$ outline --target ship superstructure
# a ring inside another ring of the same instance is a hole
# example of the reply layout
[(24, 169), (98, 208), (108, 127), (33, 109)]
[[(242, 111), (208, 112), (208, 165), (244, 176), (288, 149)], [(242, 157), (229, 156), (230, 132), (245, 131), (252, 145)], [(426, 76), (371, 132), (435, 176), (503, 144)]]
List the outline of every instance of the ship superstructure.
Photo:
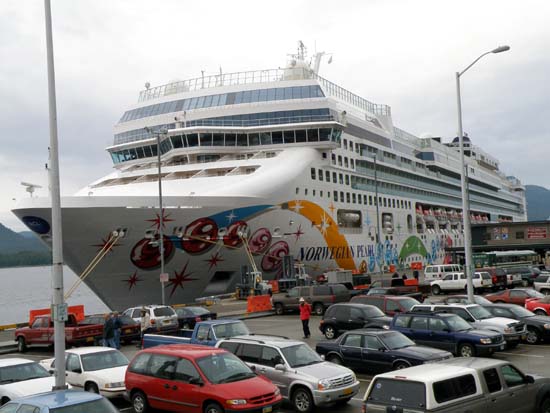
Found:
[[(445, 144), (440, 138), (419, 138), (394, 126), (390, 106), (373, 103), (319, 76), (321, 53), (308, 64), (302, 47), (284, 69), (219, 74), (147, 88), (140, 93), (138, 103), (128, 109), (115, 127), (114, 144), (107, 149), (114, 162), (114, 171), (62, 200), (65, 262), (79, 275), (114, 234), (123, 235), (84, 281), (112, 308), (159, 301), (159, 233), (157, 140), (160, 136), (163, 198), (163, 224), (166, 271), (169, 275), (166, 292), (168, 303), (186, 303), (199, 297), (232, 291), (240, 280), (241, 266), (250, 264), (242, 244), (246, 242), (265, 278), (281, 277), (284, 257), (289, 255), (306, 266), (308, 274), (315, 275), (337, 267), (370, 273), (395, 268), (410, 268), (413, 263), (438, 263), (446, 260), (445, 247), (462, 247), (460, 172), (458, 139)], [(472, 223), (526, 220), (524, 188), (517, 179), (506, 177), (499, 169), (498, 161), (467, 140), (467, 165)], [(49, 199), (36, 197), (23, 200), (13, 212), (48, 244), (50, 233)]]

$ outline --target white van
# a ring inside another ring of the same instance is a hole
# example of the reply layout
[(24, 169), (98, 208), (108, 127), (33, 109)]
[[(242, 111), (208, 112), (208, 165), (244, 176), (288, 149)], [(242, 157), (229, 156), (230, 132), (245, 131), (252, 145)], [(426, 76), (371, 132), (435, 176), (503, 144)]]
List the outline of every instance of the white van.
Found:
[(462, 272), (462, 266), (457, 264), (443, 264), (441, 265), (430, 265), (426, 266), (424, 273), (424, 277), (425, 281), (431, 281), (441, 279), (446, 273)]

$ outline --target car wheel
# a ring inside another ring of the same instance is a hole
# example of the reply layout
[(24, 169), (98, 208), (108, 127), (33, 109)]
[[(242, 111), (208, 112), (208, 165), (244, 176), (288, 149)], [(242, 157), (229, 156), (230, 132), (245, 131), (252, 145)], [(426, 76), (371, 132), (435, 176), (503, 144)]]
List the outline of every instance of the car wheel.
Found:
[(313, 309), (314, 314), (319, 315), (317, 316), (322, 316), (324, 313), (324, 308), (323, 304), (319, 303), (315, 303), (317, 304), (314, 304)]
[(537, 344), (540, 340), (540, 333), (534, 328), (528, 328), (527, 335), (526, 339), (524, 340), (529, 344)]
[(433, 287), (432, 285), (432, 293), (435, 295), (439, 295), (441, 291), (440, 287), (438, 285), (434, 285)]
[(337, 334), (336, 331), (333, 326), (328, 325), (330, 326), (325, 326), (323, 332), (326, 338), (329, 339), (335, 339)]
[(533, 312), (537, 315), (547, 316), (547, 314), (544, 310), (540, 309), (538, 309)]
[(295, 410), (301, 413), (310, 413), (313, 409), (314, 406), (312, 397), (309, 391), (304, 388), (300, 387), (293, 392), (291, 400)]
[(275, 311), (276, 315), (283, 315), (284, 311), (284, 308), (282, 304), (280, 303), (276, 303), (275, 306)]
[(464, 343), (459, 346), (458, 351), (458, 355), (461, 357), (474, 357), (475, 355), (475, 351), (473, 346), (469, 344)]
[(95, 383), (91, 383), (91, 382), (85, 384), (84, 390), (88, 392), (93, 393), (99, 394), (99, 390), (97, 385)]
[(396, 362), (393, 367), (395, 369), (393, 370), (398, 370), (410, 367), (410, 365), (408, 363), (400, 361), (401, 362)]
[(550, 398), (546, 397), (542, 402), (539, 409), (540, 413), (550, 413)]
[(224, 411), (220, 405), (216, 403), (210, 403), (205, 407), (204, 412), (205, 413), (223, 413)]
[(342, 359), (338, 356), (336, 355), (332, 355), (328, 357), (327, 360), (328, 361), (338, 365), (342, 365), (343, 363)]
[(24, 337), (19, 337), (17, 341), (17, 346), (18, 352), (23, 353), (27, 351), (27, 347), (26, 342)]
[(135, 413), (146, 413), (148, 410), (148, 403), (147, 398), (141, 391), (137, 391), (132, 394), (131, 399), (133, 408)]
[(0, 406), (1, 406), (9, 402), (11, 399), (7, 397), (3, 397), (0, 401)]

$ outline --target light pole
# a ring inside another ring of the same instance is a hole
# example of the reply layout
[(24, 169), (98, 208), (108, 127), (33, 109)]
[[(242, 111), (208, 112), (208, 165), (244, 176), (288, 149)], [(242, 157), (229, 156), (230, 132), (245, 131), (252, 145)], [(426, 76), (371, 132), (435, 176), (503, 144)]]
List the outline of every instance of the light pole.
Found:
[(471, 235), (469, 204), (469, 191), (466, 173), (466, 166), (464, 155), (464, 147), (461, 104), (460, 83), (460, 77), (469, 69), (483, 57), (492, 53), (501, 53), (509, 50), (510, 46), (501, 46), (482, 54), (463, 70), (460, 72), (456, 72), (457, 111), (458, 119), (458, 132), (460, 147), (461, 181), (462, 210), (463, 214), (464, 249), (465, 255), (465, 266), (464, 270), (467, 278), (467, 291), (468, 299), (472, 304), (474, 301), (473, 275)]
[[(375, 191), (375, 200), (376, 212), (377, 226), (376, 249), (375, 254), (378, 254), (379, 245), (381, 241), (380, 233), (381, 231), (380, 224), (379, 203), (378, 190), (377, 167), (377, 155), (375, 152), (373, 156), (374, 164), (374, 169)], [(382, 279), (383, 273), (381, 264), (379, 265), (380, 279)]]

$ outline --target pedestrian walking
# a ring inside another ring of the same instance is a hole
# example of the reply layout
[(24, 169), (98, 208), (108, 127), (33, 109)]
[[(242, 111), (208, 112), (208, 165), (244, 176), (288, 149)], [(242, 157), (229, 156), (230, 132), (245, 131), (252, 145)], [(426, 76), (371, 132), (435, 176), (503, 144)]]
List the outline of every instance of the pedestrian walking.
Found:
[[(141, 336), (141, 340), (140, 343), (143, 339), (144, 335), (151, 326), (150, 320), (150, 316), (148, 310), (144, 307), (142, 307), (140, 315)], [(139, 344), (138, 344), (137, 348), (141, 348), (141, 344)]]
[(120, 345), (120, 341), (122, 326), (122, 322), (117, 311), (114, 311), (112, 319), (113, 319), (114, 335), (114, 342), (115, 346), (119, 351), (121, 347)]
[(116, 346), (114, 340), (114, 325), (113, 320), (111, 316), (111, 314), (105, 314), (104, 320), (103, 333), (103, 345), (107, 347), (109, 347), (116, 348)]
[(308, 304), (302, 296), (299, 300), (300, 319), (302, 322), (304, 337), (302, 337), (306, 339), (310, 337), (309, 322), (311, 311), (311, 307), (309, 303)]

